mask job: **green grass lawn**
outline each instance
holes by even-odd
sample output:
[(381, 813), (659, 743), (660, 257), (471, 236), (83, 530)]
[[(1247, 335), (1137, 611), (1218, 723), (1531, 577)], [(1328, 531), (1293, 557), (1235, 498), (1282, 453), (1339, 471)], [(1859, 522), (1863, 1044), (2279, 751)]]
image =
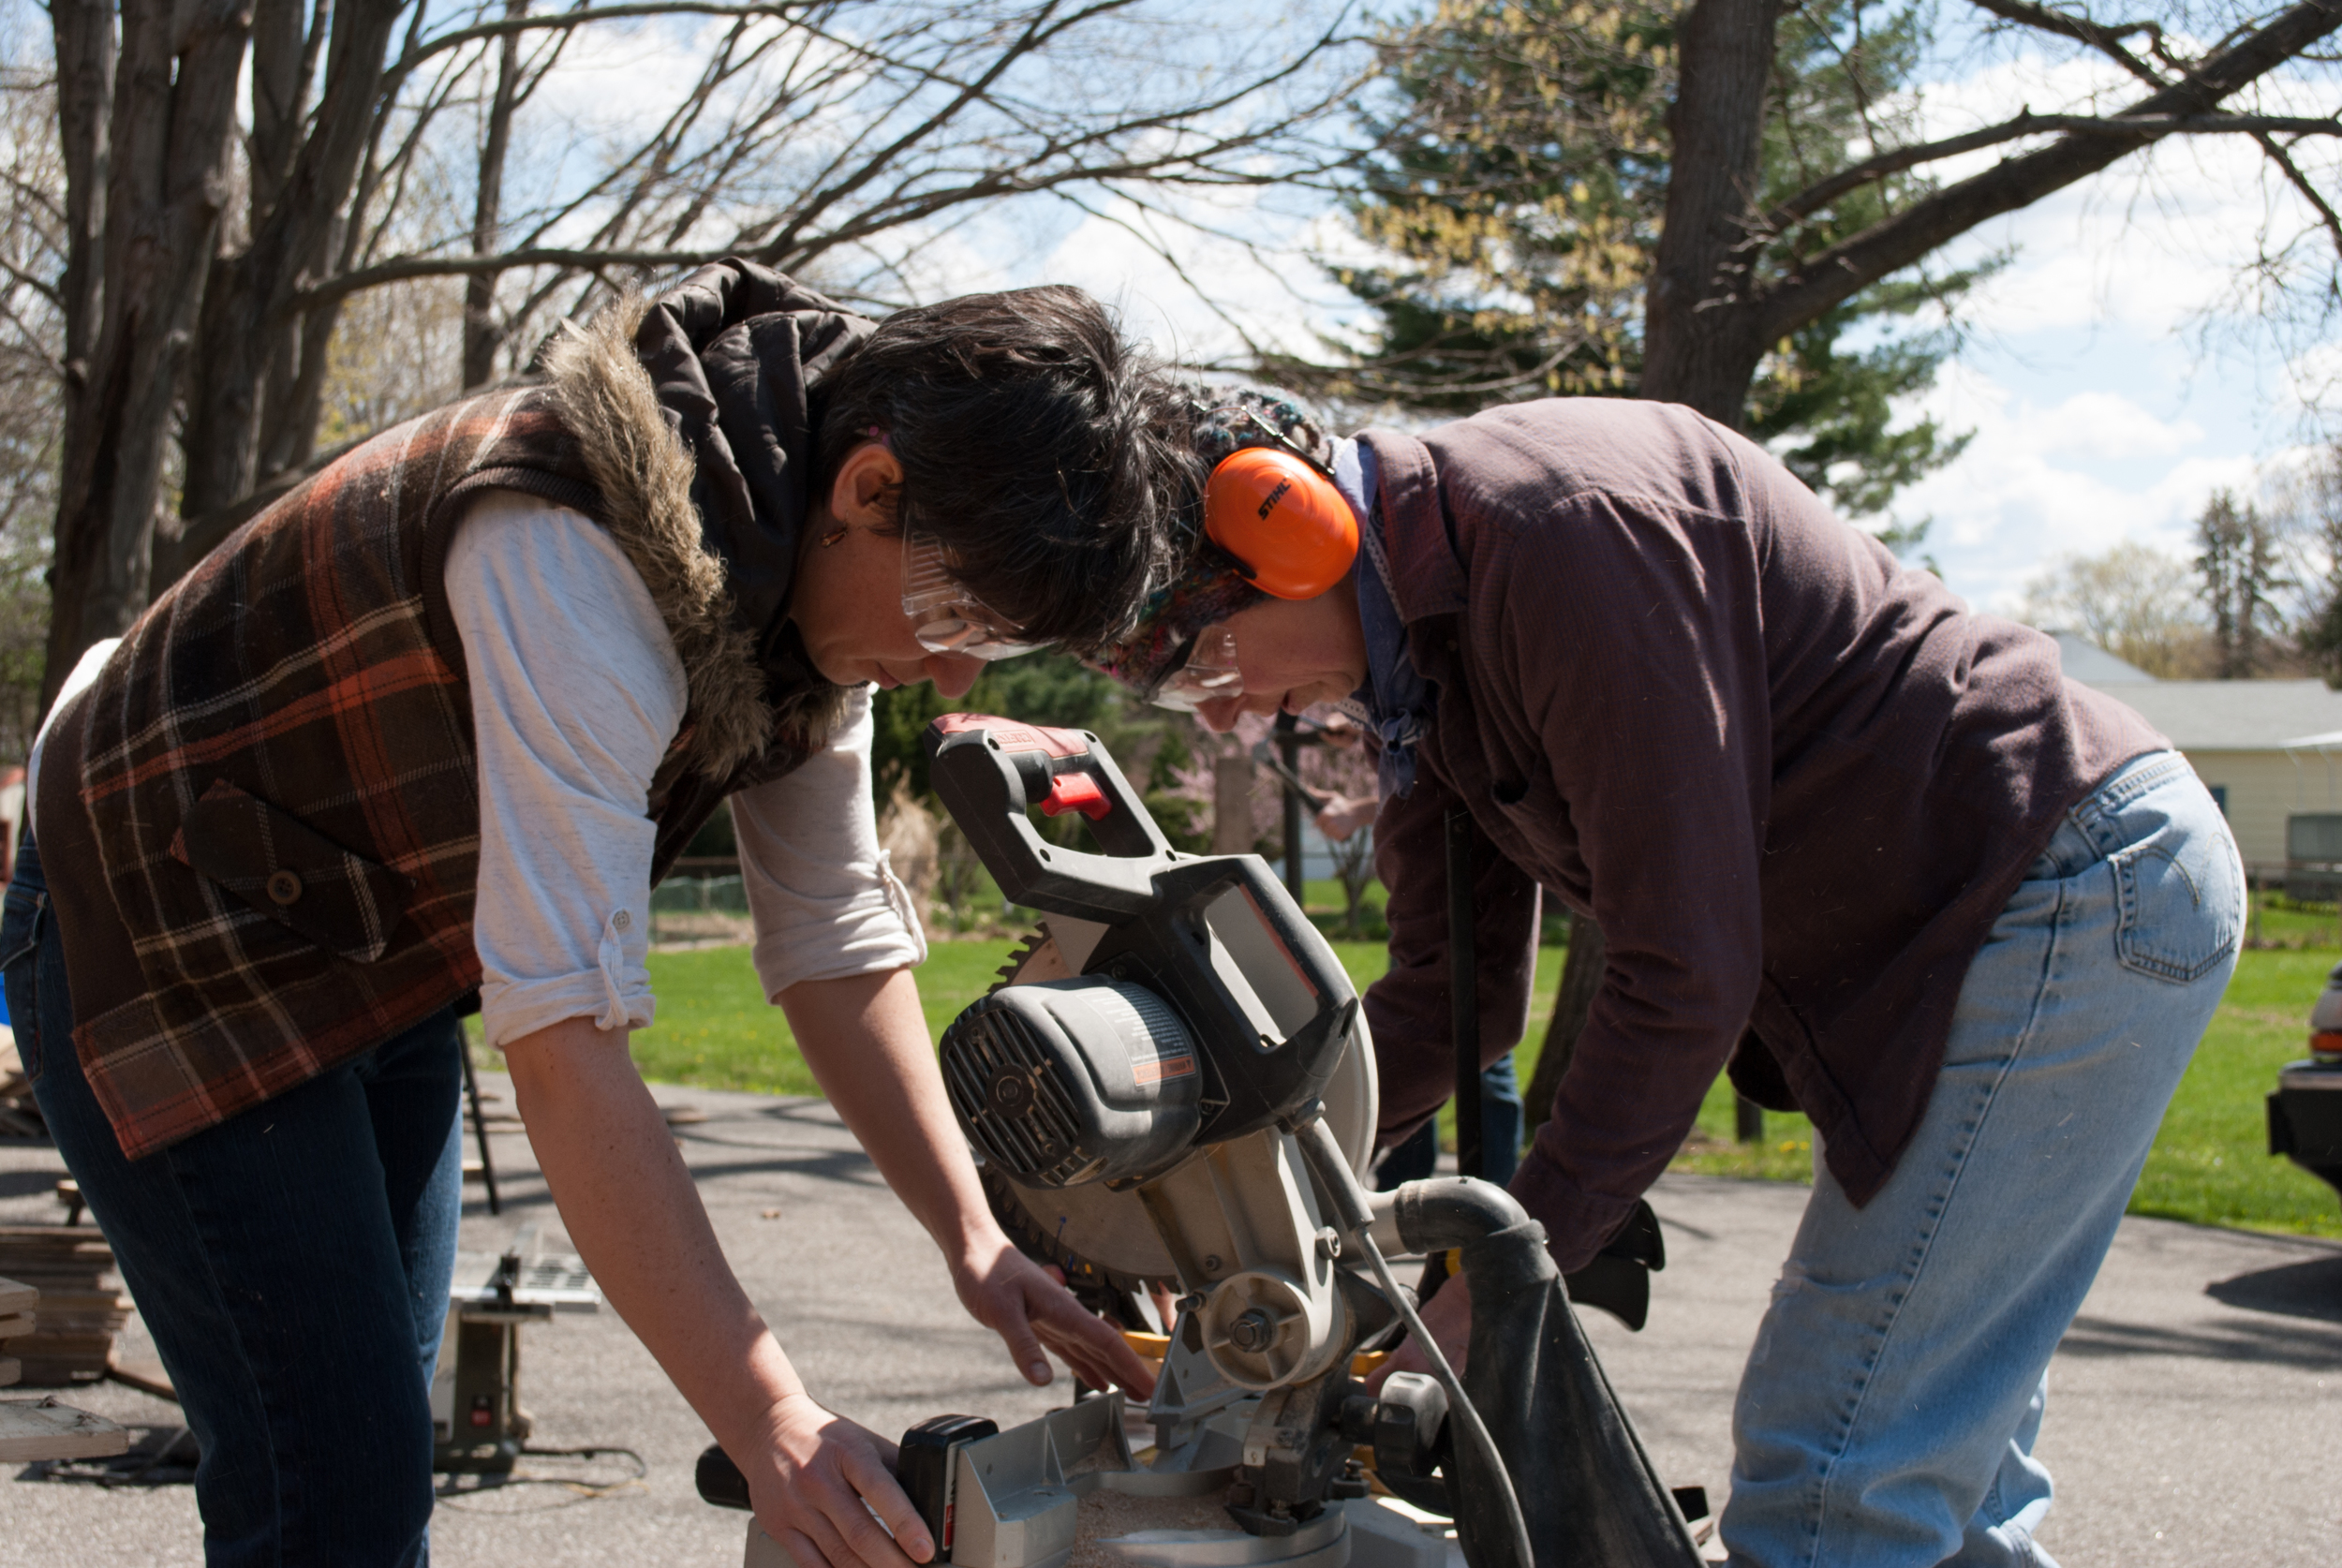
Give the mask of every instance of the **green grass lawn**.
[[(2305, 1054), (2306, 1012), (2321, 986), (2333, 954), (2308, 951), (2248, 951), (2164, 1122), (2131, 1210), (2199, 1222), (2342, 1237), (2342, 1208), (2332, 1191), (2290, 1163), (2266, 1155), (2263, 1101), (2281, 1065)], [(651, 954), (660, 1022), (634, 1037), (634, 1053), (646, 1076), (665, 1081), (773, 1093), (819, 1093), (779, 1011), (764, 1004), (745, 947)], [(1716, 1175), (1800, 1181), (1811, 1179), (1811, 1129), (1803, 1117), (1768, 1114), (1765, 1139), (1753, 1147), (1734, 1143), (1731, 1090), (1721, 1079), (1706, 1097), (1697, 1128), (1673, 1168)], [(935, 1033), (990, 984), (1009, 948), (1006, 942), (938, 941), (918, 977), (927, 1023)], [(1531, 1077), (1564, 954), (1559, 948), (1541, 949), (1530, 1032), (1517, 1063), (1524, 1085)], [(1336, 942), (1336, 952), (1361, 990), (1382, 973), (1387, 959), (1379, 942)]]
[(2297, 948), (2333, 948), (2342, 941), (2342, 919), (2332, 902), (2296, 902), (2276, 889), (2257, 889), (2250, 895), (2247, 937), (2247, 947)]

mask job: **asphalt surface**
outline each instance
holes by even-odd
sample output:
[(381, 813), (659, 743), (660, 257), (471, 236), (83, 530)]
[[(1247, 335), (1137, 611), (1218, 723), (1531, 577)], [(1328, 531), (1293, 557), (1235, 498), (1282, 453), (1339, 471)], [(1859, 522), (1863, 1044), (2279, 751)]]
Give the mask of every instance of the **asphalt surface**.
[[(2342, 1543), (2342, 1247), (2136, 1219), (2126, 1221), (2105, 1271), (2056, 1359), (2040, 1452), (2057, 1475), (2061, 1495), (2041, 1539), (2067, 1568), (2225, 1563), (2328, 1568)], [(998, 1340), (960, 1314), (940, 1259), (823, 1102), (659, 1087), (660, 1101), (707, 1115), (675, 1131), (734, 1265), (823, 1401), (884, 1433), (953, 1410), (1022, 1421), (1063, 1398), (1067, 1384), (1033, 1391), (1015, 1377)], [(530, 1458), (517, 1486), (450, 1488), (433, 1524), (433, 1561), (447, 1565), (726, 1565), (740, 1561), (744, 1517), (702, 1504), (690, 1476), (706, 1431), (612, 1312), (525, 1329), (522, 1397), (543, 1447), (623, 1446), (642, 1457), (639, 1483), (625, 1459)], [(1588, 1328), (1649, 1449), (1671, 1485), (1704, 1484), (1720, 1501), (1728, 1477), (1730, 1393), (1804, 1197), (1796, 1187), (1671, 1176), (1653, 1192), (1671, 1258), (1640, 1336), (1592, 1313)], [(200, 1563), (199, 1529), (190, 1487), (106, 1488), (26, 1479), (22, 1468), (0, 1474), (0, 1564)], [(531, 1224), (558, 1243), (557, 1219), (517, 1131), (495, 1137), (505, 1214), (491, 1220), (476, 1182), (468, 1191), (464, 1247), (494, 1252)], [(0, 1143), (0, 1222), (48, 1222), (63, 1216), (49, 1193), (60, 1168), (52, 1149)], [(173, 1406), (116, 1384), (72, 1389), (67, 1400), (135, 1427), (172, 1420)], [(135, 1318), (121, 1354), (152, 1358)]]

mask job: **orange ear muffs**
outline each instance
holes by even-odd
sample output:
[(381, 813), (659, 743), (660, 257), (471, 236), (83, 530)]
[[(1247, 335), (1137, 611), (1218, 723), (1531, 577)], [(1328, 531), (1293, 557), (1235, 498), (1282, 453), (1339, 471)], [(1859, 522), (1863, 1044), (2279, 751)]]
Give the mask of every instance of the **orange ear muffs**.
[(1267, 594), (1284, 599), (1312, 599), (1339, 583), (1350, 569), (1360, 546), (1356, 517), (1334, 483), (1298, 456), (1271, 448), (1254, 447), (1238, 451), (1217, 464), (1207, 483), (1204, 521), (1208, 537), (1236, 559), (1251, 582)]

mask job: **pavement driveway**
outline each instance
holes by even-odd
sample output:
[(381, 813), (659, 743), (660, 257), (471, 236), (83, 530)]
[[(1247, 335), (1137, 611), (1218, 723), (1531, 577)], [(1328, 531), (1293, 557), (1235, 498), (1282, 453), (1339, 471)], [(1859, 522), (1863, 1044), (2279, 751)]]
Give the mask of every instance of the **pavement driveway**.
[[(2329, 1568), (2342, 1542), (2342, 1248), (2133, 1218), (2055, 1362), (2041, 1453), (2059, 1479), (2060, 1500), (2042, 1538), (2067, 1568), (2249, 1563), (2260, 1568)], [(984, 1413), (1011, 1424), (1062, 1399), (1066, 1383), (1036, 1392), (1015, 1378), (997, 1339), (960, 1314), (940, 1259), (823, 1102), (660, 1087), (660, 1101), (707, 1116), (675, 1130), (727, 1250), (819, 1398), (886, 1434), (946, 1410)], [(525, 1330), (522, 1396), (542, 1446), (626, 1446), (643, 1457), (643, 1481), (597, 1492), (628, 1468), (619, 1460), (532, 1460), (536, 1483), (446, 1495), (433, 1523), (433, 1561), (442, 1568), (578, 1564), (707, 1568), (739, 1561), (742, 1517), (702, 1505), (689, 1477), (707, 1433), (613, 1313)], [(1796, 1187), (1669, 1176), (1654, 1192), (1672, 1263), (1655, 1283), (1651, 1327), (1632, 1336), (1597, 1312), (1588, 1328), (1656, 1461), (1672, 1485), (1703, 1484), (1720, 1499), (1728, 1474), (1730, 1391), (1805, 1195)], [(194, 1501), (188, 1487), (101, 1489), (0, 1477), (0, 1564), (200, 1563)], [(559, 1227), (521, 1135), (495, 1138), (506, 1207), (495, 1220), (471, 1187), (463, 1245), (492, 1252), (526, 1226)], [(0, 1144), (0, 1222), (46, 1222), (60, 1217), (48, 1190), (60, 1166), (48, 1147)], [(129, 1424), (171, 1421), (168, 1403), (110, 1383), (73, 1391), (71, 1401)], [(150, 1356), (134, 1320), (124, 1354)]]

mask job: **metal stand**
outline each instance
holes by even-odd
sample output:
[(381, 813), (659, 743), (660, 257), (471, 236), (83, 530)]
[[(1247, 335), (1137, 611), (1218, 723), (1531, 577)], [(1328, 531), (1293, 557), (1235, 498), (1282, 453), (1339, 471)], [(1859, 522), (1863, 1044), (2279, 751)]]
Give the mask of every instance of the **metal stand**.
[(500, 1204), (478, 1083), (467, 1033), (459, 1030), (462, 1067), (467, 1100), (473, 1123), (489, 1211), (492, 1216), (500, 1215)]
[[(1285, 865), (1284, 883), (1296, 905), (1306, 909), (1302, 836), (1303, 821), (1301, 794), (1292, 783), (1286, 783), (1282, 791), (1282, 826)], [(1276, 721), (1275, 741), (1288, 777), (1297, 777), (1300, 740), (1293, 715), (1280, 711)]]
[(519, 1327), (528, 1322), (549, 1322), (556, 1311), (598, 1311), (601, 1294), (578, 1257), (537, 1252), (533, 1232), (524, 1232), (511, 1250), (493, 1261), (479, 1253), (459, 1255), (448, 1316), (431, 1391), (435, 1435), (434, 1470), (441, 1473), (509, 1474), (519, 1460), (534, 1423), (518, 1406)]
[(1451, 998), (1451, 1026), (1455, 1053), (1455, 1105), (1458, 1171), (1460, 1176), (1478, 1177), (1485, 1172), (1481, 1085), (1480, 1017), (1477, 1001), (1475, 920), (1474, 829), (1468, 810), (1460, 807), (1447, 813), (1445, 823), (1449, 936), (1448, 954)]

